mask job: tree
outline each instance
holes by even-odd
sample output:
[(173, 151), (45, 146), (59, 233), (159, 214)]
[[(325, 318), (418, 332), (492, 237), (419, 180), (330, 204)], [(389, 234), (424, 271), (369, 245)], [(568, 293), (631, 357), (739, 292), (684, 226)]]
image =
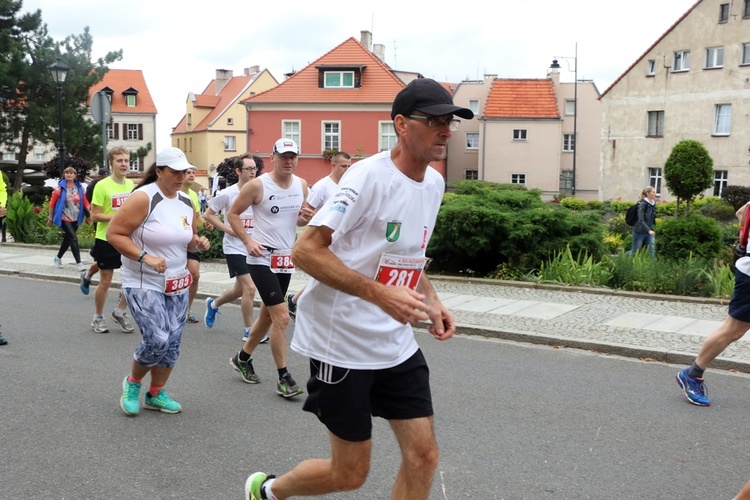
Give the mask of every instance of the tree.
[(664, 166), (664, 177), (668, 190), (678, 198), (678, 206), (680, 198), (686, 200), (686, 214), (689, 214), (691, 200), (698, 194), (712, 186), (713, 180), (713, 161), (705, 147), (700, 142), (692, 140), (683, 140), (674, 146)]
[(98, 125), (84, 117), (88, 109), (88, 92), (93, 85), (101, 80), (108, 69), (107, 65), (122, 58), (122, 51), (112, 52), (92, 63), (91, 58), (93, 41), (87, 26), (82, 34), (68, 36), (61, 42), (56, 42), (48, 35), (46, 25), (41, 22), (41, 11), (18, 17), (22, 2), (18, 0), (0, 0), (0, 50), (0, 95), (3, 105), (0, 115), (0, 141), (5, 147), (18, 153), (19, 161), (14, 183), (14, 191), (20, 189), (26, 167), (26, 157), (35, 142), (57, 144), (58, 122), (56, 88), (47, 68), (59, 57), (71, 68), (62, 89), (62, 100), (65, 148), (67, 153), (92, 161), (99, 160), (101, 145)]

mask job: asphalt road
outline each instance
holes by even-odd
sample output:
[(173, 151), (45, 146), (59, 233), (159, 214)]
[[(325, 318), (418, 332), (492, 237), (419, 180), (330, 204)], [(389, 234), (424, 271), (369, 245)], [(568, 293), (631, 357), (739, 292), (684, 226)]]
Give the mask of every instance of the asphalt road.
[[(181, 357), (168, 386), (170, 394), (183, 404), (183, 414), (169, 415), (143, 410), (137, 418), (127, 418), (118, 407), (122, 379), (127, 373), (139, 334), (94, 334), (90, 327), (94, 296), (83, 297), (75, 285), (0, 276), (0, 330), (12, 343), (0, 348), (0, 499), (58, 498), (65, 499), (173, 498), (240, 499), (246, 475), (256, 470), (280, 474), (304, 458), (328, 456), (327, 433), (315, 417), (302, 411), (302, 399), (285, 401), (274, 392), (275, 369), (268, 346), (259, 346), (254, 366), (263, 380), (259, 385), (245, 385), (227, 361), (241, 345), (239, 308), (227, 305), (214, 329), (187, 324)], [(749, 375), (715, 371), (707, 375), (713, 407), (701, 408), (689, 405), (674, 382), (675, 366), (585, 352), (466, 337), (440, 343), (422, 332), (417, 334), (431, 367), (441, 459), (430, 499), (576, 499), (595, 498), (658, 499), (731, 498), (750, 477)], [(386, 422), (375, 420), (372, 468), (367, 483), (359, 492), (331, 495), (325, 498), (386, 499), (399, 463), (399, 451)], [(290, 352), (289, 368), (299, 381), (305, 380), (306, 360)], [(107, 311), (114, 306), (117, 292), (111, 292)]]

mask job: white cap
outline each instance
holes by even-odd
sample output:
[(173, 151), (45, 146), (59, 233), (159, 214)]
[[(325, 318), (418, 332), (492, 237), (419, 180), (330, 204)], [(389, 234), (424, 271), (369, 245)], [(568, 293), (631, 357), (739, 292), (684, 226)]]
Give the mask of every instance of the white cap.
[(170, 147), (162, 150), (156, 154), (156, 167), (167, 166), (176, 171), (182, 171), (190, 169), (197, 170), (197, 168), (188, 162), (184, 152), (179, 149), (174, 147)]
[(296, 155), (300, 154), (299, 153), (299, 148), (297, 144), (294, 140), (286, 138), (281, 138), (275, 142), (273, 153), (276, 154), (282, 154), (290, 152)]

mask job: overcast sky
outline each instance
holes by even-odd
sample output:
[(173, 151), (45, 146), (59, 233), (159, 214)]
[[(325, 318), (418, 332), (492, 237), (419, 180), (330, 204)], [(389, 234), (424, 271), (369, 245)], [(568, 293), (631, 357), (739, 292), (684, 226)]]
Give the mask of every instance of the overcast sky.
[(111, 67), (142, 70), (157, 108), (157, 150), (170, 146), (170, 132), (184, 114), (188, 92), (200, 93), (215, 76), (215, 69), (233, 69), (235, 76), (254, 64), (267, 69), (281, 82), (285, 73), (301, 69), (350, 37), (359, 40), (361, 29), (373, 32), (373, 43), (385, 45), (385, 62), (395, 69), (418, 72), (441, 81), (457, 82), (467, 79), (480, 79), (486, 73), (515, 78), (544, 78), (554, 55), (572, 58), (561, 60), (561, 81), (572, 81), (577, 42), (578, 78), (593, 80), (601, 93), (692, 5), (696, 0), (631, 0), (627, 2), (592, 0), (556, 0), (475, 2), (468, 4), (438, 0), (427, 2), (396, 0), (288, 0), (281, 2), (244, 2), (237, 0), (118, 0), (23, 0), (23, 11), (41, 10), (50, 35), (58, 40), (89, 27), (94, 40), (93, 59), (122, 48), (124, 58)]

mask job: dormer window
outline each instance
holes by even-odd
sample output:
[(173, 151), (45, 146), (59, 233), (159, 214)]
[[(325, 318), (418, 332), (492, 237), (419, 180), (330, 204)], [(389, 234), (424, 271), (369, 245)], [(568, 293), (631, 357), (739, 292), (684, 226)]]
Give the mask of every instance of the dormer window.
[(137, 99), (136, 98), (138, 93), (139, 92), (135, 89), (131, 87), (126, 90), (122, 92), (122, 93), (125, 98), (126, 106), (129, 107), (136, 107), (137, 103)]
[(361, 87), (362, 81), (362, 73), (366, 66), (354, 65), (338, 65), (336, 66), (323, 65), (315, 67), (319, 72), (319, 88), (334, 89), (351, 89)]

